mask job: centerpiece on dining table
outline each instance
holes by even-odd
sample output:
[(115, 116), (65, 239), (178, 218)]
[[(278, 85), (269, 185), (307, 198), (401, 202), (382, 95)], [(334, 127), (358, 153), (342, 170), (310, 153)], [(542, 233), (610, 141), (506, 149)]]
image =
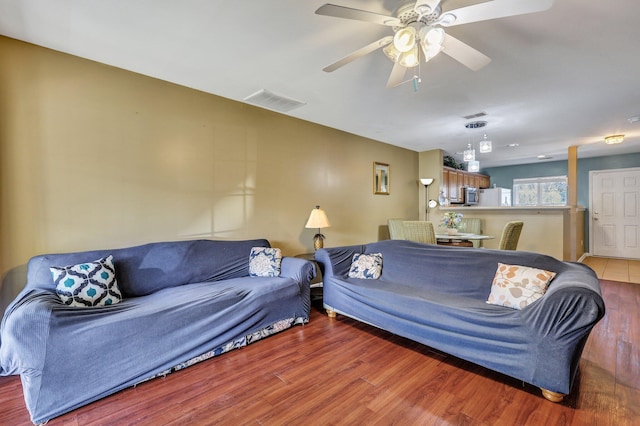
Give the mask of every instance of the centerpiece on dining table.
[(464, 229), (464, 224), (462, 221), (463, 214), (455, 212), (445, 212), (441, 221), (441, 227), (445, 228), (446, 233), (449, 235), (457, 235), (460, 230)]

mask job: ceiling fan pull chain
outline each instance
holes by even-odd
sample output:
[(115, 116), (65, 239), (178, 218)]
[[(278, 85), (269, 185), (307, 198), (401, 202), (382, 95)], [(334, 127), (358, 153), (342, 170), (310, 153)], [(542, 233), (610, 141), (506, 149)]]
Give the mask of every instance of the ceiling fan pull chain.
[(417, 93), (418, 89), (418, 84), (421, 83), (421, 72), (420, 53), (420, 49), (418, 49), (418, 57), (417, 74), (414, 74), (413, 81), (413, 82), (414, 93)]

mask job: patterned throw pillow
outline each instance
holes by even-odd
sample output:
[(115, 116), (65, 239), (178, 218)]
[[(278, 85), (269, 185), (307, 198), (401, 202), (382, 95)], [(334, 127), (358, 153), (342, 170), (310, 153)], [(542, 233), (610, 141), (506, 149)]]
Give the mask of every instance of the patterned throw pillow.
[(249, 264), (249, 275), (253, 277), (276, 277), (280, 276), (281, 263), (282, 257), (281, 250), (277, 248), (253, 247), (251, 250)]
[(381, 276), (383, 261), (382, 253), (360, 254), (356, 252), (353, 257), (350, 269), (348, 275), (351, 278), (377, 279)]
[(91, 262), (63, 267), (50, 267), (56, 289), (56, 292), (65, 305), (82, 307), (103, 306), (119, 303), (122, 299), (122, 295), (117, 284), (113, 262), (113, 255)]
[(539, 299), (545, 294), (549, 282), (555, 277), (556, 273), (530, 267), (498, 263), (498, 267), (492, 285), (491, 292), (486, 303), (504, 306), (517, 309), (522, 309)]

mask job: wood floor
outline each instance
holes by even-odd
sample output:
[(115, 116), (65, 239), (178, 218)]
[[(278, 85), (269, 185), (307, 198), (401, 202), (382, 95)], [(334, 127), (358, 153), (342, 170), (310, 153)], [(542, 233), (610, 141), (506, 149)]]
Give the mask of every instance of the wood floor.
[[(640, 285), (601, 280), (607, 314), (593, 330), (585, 347), (573, 393), (558, 405), (543, 399), (537, 388), (341, 316), (334, 320), (329, 318), (317, 307), (313, 307), (310, 324), (298, 326), (239, 350), (235, 350), (160, 379), (153, 380), (123, 391), (50, 421), (50, 425), (333, 425), (640, 425)], [(19, 377), (0, 378), (0, 425), (30, 425), (23, 400)]]

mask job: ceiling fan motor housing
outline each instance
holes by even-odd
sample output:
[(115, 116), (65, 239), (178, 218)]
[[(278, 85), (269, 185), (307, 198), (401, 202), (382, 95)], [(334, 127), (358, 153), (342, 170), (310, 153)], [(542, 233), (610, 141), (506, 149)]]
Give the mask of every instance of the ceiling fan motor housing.
[(396, 26), (392, 27), (393, 31), (396, 32), (400, 29), (414, 23), (421, 22), (422, 24), (429, 25), (437, 21), (441, 13), (441, 8), (439, 5), (429, 14), (421, 16), (414, 9), (415, 2), (409, 1), (398, 8), (393, 14), (404, 24), (401, 26)]

